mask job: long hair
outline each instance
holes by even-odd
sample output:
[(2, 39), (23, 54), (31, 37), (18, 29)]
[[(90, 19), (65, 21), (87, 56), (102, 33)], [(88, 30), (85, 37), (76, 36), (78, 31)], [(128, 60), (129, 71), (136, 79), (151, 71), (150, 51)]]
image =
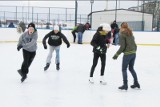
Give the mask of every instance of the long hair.
[(132, 36), (133, 35), (132, 31), (129, 27), (127, 22), (123, 22), (121, 25), (121, 27), (120, 32), (125, 33), (129, 36)]

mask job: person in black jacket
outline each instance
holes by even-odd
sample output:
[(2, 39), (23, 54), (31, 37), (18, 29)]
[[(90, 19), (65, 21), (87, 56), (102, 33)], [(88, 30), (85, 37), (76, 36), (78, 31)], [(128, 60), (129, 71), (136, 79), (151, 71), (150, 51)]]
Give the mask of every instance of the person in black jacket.
[[(96, 66), (98, 62), (99, 56), (101, 60), (101, 68), (100, 79), (100, 83), (104, 85), (106, 85), (106, 83), (104, 79), (104, 73), (105, 67), (106, 57), (107, 47), (110, 48), (109, 47), (110, 42), (109, 40), (111, 37), (111, 31), (110, 31), (111, 29), (109, 24), (104, 24), (102, 25), (98, 28), (96, 33), (94, 35), (91, 41), (91, 45), (93, 46), (93, 51), (94, 55), (93, 60), (93, 64), (91, 68), (89, 81), (91, 82), (89, 83), (94, 83), (93, 76), (94, 71)], [(106, 43), (107, 45), (106, 47)]]
[(116, 21), (115, 19), (111, 25), (112, 32), (113, 34), (113, 39), (114, 37), (113, 41), (113, 45), (115, 45), (115, 46), (119, 44), (119, 28), (116, 22)]
[(46, 39), (48, 38), (49, 49), (49, 53), (46, 61), (46, 66), (44, 67), (44, 71), (46, 71), (49, 67), (51, 62), (52, 54), (55, 49), (56, 53), (56, 61), (55, 59), (56, 63), (56, 69), (59, 70), (60, 68), (60, 57), (59, 53), (60, 49), (60, 45), (62, 44), (62, 38), (63, 40), (67, 45), (67, 49), (68, 48), (70, 47), (70, 43), (69, 42), (65, 36), (64, 34), (59, 31), (60, 30), (58, 25), (55, 25), (54, 28), (54, 30), (53, 30), (46, 35), (45, 36), (43, 39), (42, 44), (43, 42), (44, 49), (47, 49)]

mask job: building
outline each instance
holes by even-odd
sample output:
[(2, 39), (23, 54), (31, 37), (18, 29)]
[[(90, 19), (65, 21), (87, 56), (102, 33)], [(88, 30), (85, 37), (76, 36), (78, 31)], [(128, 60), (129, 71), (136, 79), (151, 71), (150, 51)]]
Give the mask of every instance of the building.
[[(151, 14), (143, 13), (139, 11), (134, 11), (126, 9), (113, 9), (115, 10), (110, 10), (96, 11), (92, 12), (92, 29), (97, 29), (98, 26), (102, 23), (107, 23), (111, 24), (116, 18), (117, 24), (121, 25), (120, 24), (123, 22), (128, 22), (131, 27), (134, 31), (152, 31), (152, 27), (153, 15)], [(91, 12), (88, 16), (89, 17), (91, 16)]]

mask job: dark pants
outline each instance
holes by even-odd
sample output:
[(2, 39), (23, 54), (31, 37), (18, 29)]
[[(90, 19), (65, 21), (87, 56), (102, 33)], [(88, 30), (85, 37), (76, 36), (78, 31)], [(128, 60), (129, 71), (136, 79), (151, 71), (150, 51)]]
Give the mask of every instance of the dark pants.
[(73, 42), (75, 42), (76, 38), (76, 32), (74, 31), (72, 31), (73, 38)]
[(94, 53), (93, 64), (91, 68), (90, 75), (90, 77), (93, 77), (93, 75), (95, 68), (97, 65), (99, 57), (100, 57), (101, 61), (101, 74), (99, 75), (103, 76), (104, 74), (105, 67), (106, 59), (106, 54), (100, 54)]
[(23, 62), (21, 68), (22, 75), (24, 75), (28, 74), (29, 70), (29, 68), (36, 54), (36, 52), (30, 52), (23, 49)]
[(129, 65), (129, 70), (131, 73), (134, 79), (134, 81), (137, 81), (137, 75), (134, 69), (134, 65), (136, 57), (136, 54), (132, 54), (130, 55), (125, 55), (123, 56), (122, 67), (122, 71), (123, 81), (127, 81), (128, 80), (127, 77), (127, 68)]

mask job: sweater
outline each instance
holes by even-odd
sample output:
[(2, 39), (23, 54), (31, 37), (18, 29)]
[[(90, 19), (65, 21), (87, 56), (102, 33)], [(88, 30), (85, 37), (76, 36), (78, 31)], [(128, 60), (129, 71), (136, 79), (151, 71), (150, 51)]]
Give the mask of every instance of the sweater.
[(18, 42), (18, 46), (20, 46), (21, 45), (24, 50), (31, 52), (35, 52), (37, 49), (37, 42), (38, 36), (37, 31), (33, 32), (30, 36), (28, 31), (24, 32), (20, 37)]

